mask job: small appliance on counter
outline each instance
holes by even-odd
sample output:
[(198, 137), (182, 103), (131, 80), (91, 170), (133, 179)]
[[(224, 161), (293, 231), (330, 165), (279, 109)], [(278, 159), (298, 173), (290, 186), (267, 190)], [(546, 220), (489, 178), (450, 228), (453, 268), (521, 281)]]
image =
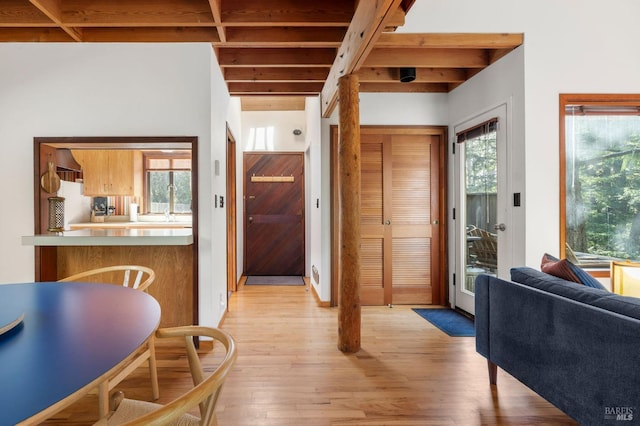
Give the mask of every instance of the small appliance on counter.
[(92, 216), (106, 216), (108, 212), (108, 197), (93, 197), (92, 202)]

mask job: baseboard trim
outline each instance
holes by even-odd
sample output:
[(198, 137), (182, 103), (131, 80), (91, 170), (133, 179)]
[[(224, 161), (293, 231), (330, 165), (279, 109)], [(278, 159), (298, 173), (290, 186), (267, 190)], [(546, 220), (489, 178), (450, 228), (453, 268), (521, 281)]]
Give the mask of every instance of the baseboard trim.
[(312, 290), (312, 293), (316, 302), (319, 307), (327, 307), (327, 308), (331, 306), (330, 301), (322, 301), (316, 291), (316, 289), (314, 285), (312, 285), (308, 282), (308, 278), (305, 278), (305, 282), (306, 280), (308, 285)]

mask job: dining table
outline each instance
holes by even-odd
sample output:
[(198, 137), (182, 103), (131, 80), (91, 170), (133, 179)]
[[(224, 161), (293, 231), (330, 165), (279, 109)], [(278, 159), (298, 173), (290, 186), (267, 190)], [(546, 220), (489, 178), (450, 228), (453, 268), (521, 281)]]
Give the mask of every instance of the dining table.
[[(158, 302), (147, 293), (117, 285), (96, 283), (58, 282), (0, 284), (0, 426), (39, 424), (96, 389), (108, 389), (108, 382), (130, 362), (141, 348), (153, 339), (159, 324), (161, 312)], [(99, 391), (101, 399), (108, 396)]]

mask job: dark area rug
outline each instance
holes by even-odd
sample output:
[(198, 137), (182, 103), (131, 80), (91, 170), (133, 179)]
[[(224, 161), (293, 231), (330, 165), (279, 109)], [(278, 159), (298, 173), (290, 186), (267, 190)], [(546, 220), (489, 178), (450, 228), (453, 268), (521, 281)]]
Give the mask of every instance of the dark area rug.
[(305, 284), (303, 278), (300, 276), (248, 276), (245, 285), (301, 285), (301, 286)]
[(430, 309), (412, 308), (416, 313), (450, 336), (457, 337), (471, 337), (475, 336), (475, 329), (473, 320), (454, 310), (446, 308), (442, 309)]

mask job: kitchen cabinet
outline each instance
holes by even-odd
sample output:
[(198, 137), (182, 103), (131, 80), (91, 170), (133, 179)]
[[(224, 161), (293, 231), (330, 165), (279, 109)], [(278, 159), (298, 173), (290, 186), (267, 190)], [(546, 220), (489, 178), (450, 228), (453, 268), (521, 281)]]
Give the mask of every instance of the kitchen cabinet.
[(74, 150), (73, 154), (77, 162), (81, 164), (83, 169), (84, 189), (84, 195), (88, 196), (121, 195), (133, 196), (142, 194), (142, 163), (141, 152), (132, 150)]

